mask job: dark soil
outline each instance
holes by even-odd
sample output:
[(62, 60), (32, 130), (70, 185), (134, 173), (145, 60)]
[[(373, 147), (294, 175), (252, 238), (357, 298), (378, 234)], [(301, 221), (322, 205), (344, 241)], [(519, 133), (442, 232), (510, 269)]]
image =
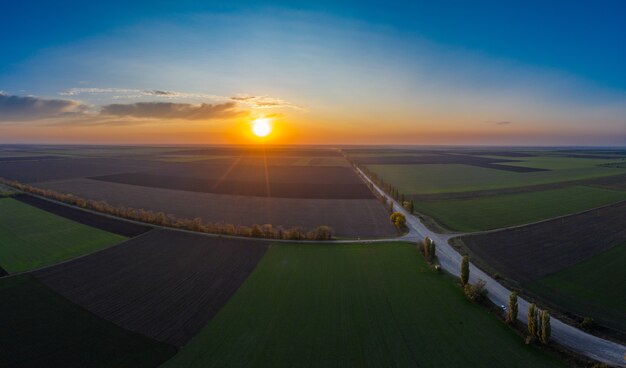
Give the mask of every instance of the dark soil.
[(67, 298), (97, 315), (127, 329), (176, 346), (182, 346), (199, 331), (220, 310), (253, 270), (268, 247), (266, 242), (219, 238), (168, 230), (155, 230), (100, 252), (33, 273), (38, 279)]
[[(283, 183), (271, 181), (258, 180), (254, 181), (207, 179), (134, 173), (112, 175), (89, 178), (91, 179), (140, 186), (206, 193), (241, 195), (282, 198), (332, 199), (374, 199), (373, 195), (367, 186), (362, 183), (353, 183), (347, 184), (333, 182), (333, 177), (322, 176), (330, 182), (324, 183), (312, 183), (307, 181), (292, 183)], [(318, 171), (317, 168), (307, 167), (310, 171)]]
[(626, 201), (609, 206), (536, 224), (482, 234), (465, 236), (461, 239), (469, 249), (491, 267), (504, 276), (521, 283), (529, 282), (578, 263), (626, 241)]

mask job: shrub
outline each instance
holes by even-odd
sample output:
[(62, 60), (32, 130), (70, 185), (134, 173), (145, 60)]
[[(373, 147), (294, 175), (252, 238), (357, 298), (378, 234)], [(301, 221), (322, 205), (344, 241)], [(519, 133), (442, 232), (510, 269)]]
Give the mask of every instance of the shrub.
[(578, 325), (578, 327), (584, 330), (589, 331), (593, 329), (595, 324), (595, 322), (593, 318), (589, 317), (585, 317)]
[(485, 288), (486, 282), (480, 278), (475, 285), (468, 284), (470, 283), (464, 285), (464, 292), (467, 297), (471, 300), (475, 302), (481, 302), (485, 300), (487, 293)]
[(390, 216), (390, 220), (397, 228), (402, 230), (406, 228), (406, 218), (402, 213), (398, 212), (393, 212)]

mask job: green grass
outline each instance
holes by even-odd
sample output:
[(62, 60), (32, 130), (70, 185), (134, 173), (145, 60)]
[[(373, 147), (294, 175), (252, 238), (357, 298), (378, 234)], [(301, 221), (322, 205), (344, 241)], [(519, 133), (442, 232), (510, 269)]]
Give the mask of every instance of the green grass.
[(441, 224), (449, 229), (459, 231), (477, 231), (500, 228), (510, 226), (533, 222), (553, 217), (561, 216), (612, 203), (622, 200), (626, 200), (626, 191), (620, 191), (580, 186), (559, 189), (521, 193), (517, 194), (479, 197), (471, 199), (435, 201), (415, 201), (416, 210), (434, 218)]
[(607, 326), (626, 331), (626, 275), (626, 242), (578, 264), (538, 280), (527, 286), (529, 290), (556, 303), (563, 308), (583, 316), (590, 316)]
[(392, 184), (402, 193), (406, 195), (417, 194), (430, 194), (456, 192), (463, 192), (522, 187), (532, 185), (556, 183), (566, 181), (596, 178), (626, 173), (626, 168), (613, 168), (597, 166), (600, 164), (613, 161), (571, 158), (532, 158), (520, 163), (502, 163), (506, 165), (515, 165), (551, 169), (547, 171), (522, 173), (456, 164), (416, 165), (368, 165), (367, 167), (387, 182)]
[(313, 245), (307, 244), (273, 245), (252, 274), (218, 315), (164, 367), (432, 367), (548, 367), (563, 366), (560, 362), (542, 352), (524, 344), (523, 339), (483, 308), (467, 301), (453, 279), (429, 269), (412, 243), (388, 243), (373, 245)]
[(65, 260), (116, 244), (127, 238), (86, 226), (38, 209), (11, 198), (1, 198), (0, 203), (0, 266), (10, 273), (26, 271)]
[(135, 333), (125, 330), (90, 313), (57, 294), (30, 275), (19, 275), (0, 279), (0, 366), (5, 368), (14, 367), (142, 367), (153, 367), (171, 357), (177, 351), (173, 347), (152, 340)]

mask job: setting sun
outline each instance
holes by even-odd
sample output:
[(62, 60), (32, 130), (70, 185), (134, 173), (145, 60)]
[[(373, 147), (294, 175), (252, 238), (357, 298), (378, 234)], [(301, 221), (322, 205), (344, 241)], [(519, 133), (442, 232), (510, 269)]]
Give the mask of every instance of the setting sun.
[(252, 124), (252, 130), (254, 134), (255, 135), (259, 137), (264, 137), (268, 136), (271, 132), (272, 128), (269, 122), (269, 119), (265, 118), (259, 118), (255, 120), (254, 120)]

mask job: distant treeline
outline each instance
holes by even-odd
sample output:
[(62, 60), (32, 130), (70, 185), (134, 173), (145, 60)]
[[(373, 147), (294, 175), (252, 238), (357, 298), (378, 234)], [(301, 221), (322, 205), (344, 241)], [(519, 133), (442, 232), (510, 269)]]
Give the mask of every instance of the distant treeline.
[[(389, 183), (386, 182), (375, 173), (370, 170), (364, 166), (359, 166), (353, 162), (350, 161), (354, 167), (358, 168), (366, 175), (380, 188), (385, 192), (392, 198), (401, 203), (404, 208), (410, 213), (414, 213), (414, 204), (413, 200), (409, 199), (405, 199), (405, 194), (400, 193), (398, 189)], [(379, 198), (390, 212), (393, 212), (393, 201), (387, 201), (385, 197), (378, 196)], [(373, 192), (376, 192), (371, 184), (372, 183), (367, 182), (367, 184)]]
[(188, 219), (180, 218), (166, 213), (120, 206), (114, 206), (103, 201), (97, 201), (84, 199), (71, 194), (64, 194), (50, 190), (38, 188), (15, 181), (0, 178), (1, 183), (25, 192), (41, 196), (79, 207), (115, 216), (156, 225), (214, 234), (231, 235), (258, 238), (293, 240), (333, 240), (333, 231), (331, 227), (323, 225), (309, 231), (296, 227), (286, 229), (281, 226), (275, 226), (268, 224), (247, 226), (222, 223), (204, 223), (201, 218)]

